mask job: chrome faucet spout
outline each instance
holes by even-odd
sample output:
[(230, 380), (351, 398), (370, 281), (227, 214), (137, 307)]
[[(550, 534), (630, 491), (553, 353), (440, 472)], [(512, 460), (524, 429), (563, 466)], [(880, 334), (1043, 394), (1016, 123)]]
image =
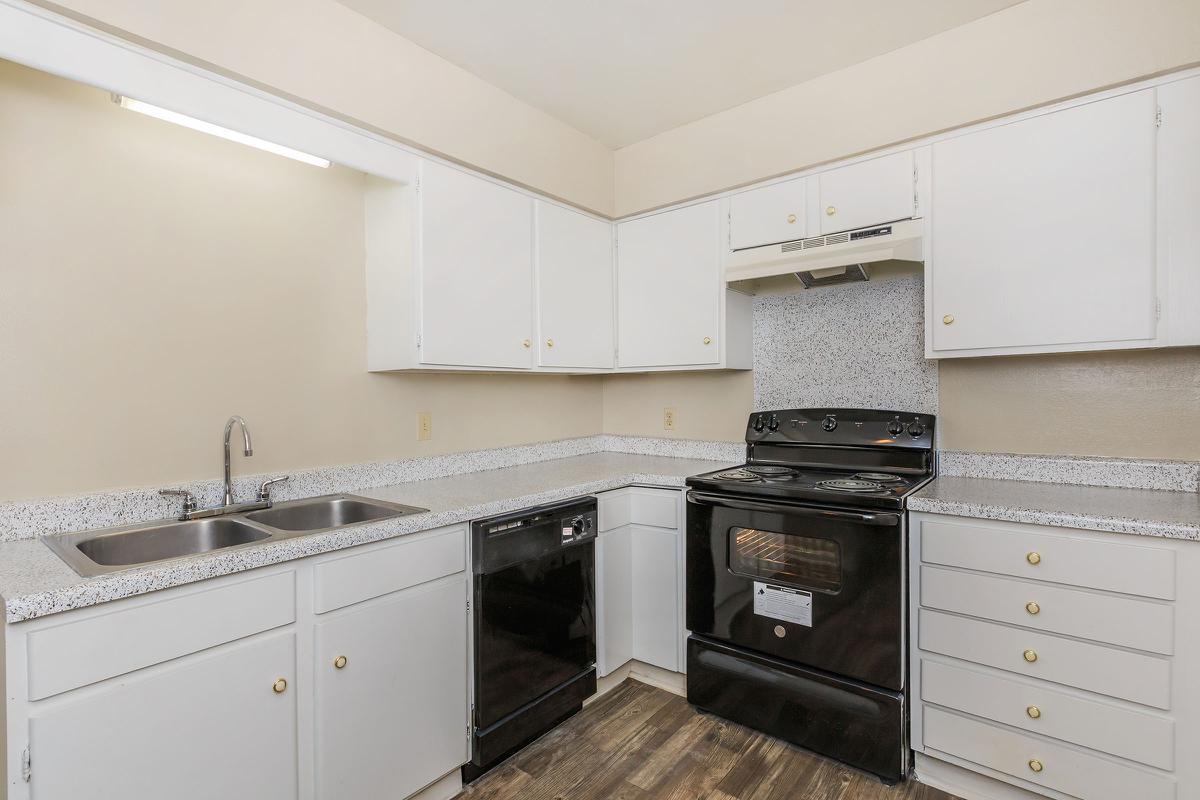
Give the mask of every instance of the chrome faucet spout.
[(230, 417), (225, 426), (223, 443), (224, 453), (224, 505), (229, 506), (233, 504), (231, 469), (231, 452), (230, 441), (233, 427), (236, 423), (240, 427), (243, 437), (243, 451), (245, 456), (249, 457), (253, 455), (251, 435), (244, 419), (239, 414)]

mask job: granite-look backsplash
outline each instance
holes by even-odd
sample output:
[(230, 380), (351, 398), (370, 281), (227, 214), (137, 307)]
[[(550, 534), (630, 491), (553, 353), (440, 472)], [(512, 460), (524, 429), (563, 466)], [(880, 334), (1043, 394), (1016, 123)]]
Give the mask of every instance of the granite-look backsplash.
[(800, 291), (794, 294), (755, 297), (753, 307), (754, 409), (819, 407), (876, 408), (937, 414), (938, 406), (938, 363), (924, 358), (923, 277), (916, 275), (880, 281), (873, 281)]

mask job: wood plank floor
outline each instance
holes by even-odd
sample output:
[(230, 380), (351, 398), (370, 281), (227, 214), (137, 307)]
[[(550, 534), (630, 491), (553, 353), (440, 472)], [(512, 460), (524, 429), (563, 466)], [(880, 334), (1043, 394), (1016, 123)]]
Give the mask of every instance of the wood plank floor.
[(878, 780), (765, 735), (691, 708), (683, 698), (633, 680), (628, 680), (464, 790), (458, 797), (462, 800), (706, 800), (957, 800), (953, 796), (912, 781), (890, 788)]

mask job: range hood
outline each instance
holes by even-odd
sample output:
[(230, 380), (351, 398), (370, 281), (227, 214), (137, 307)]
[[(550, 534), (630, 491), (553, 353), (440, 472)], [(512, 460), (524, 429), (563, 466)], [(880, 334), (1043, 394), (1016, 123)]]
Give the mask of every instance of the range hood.
[(734, 251), (726, 258), (725, 279), (729, 282), (805, 272), (821, 274), (825, 270), (832, 272), (839, 268), (892, 260), (920, 262), (924, 260), (922, 235), (924, 224), (923, 219), (900, 221), (826, 235)]

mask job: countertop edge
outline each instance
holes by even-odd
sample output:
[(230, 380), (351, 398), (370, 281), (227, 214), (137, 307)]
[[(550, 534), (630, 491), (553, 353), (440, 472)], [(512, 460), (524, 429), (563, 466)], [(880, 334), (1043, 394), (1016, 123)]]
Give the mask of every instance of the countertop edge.
[[(80, 583), (39, 592), (13, 595), (1, 590), (7, 623), (13, 624), (180, 586), (367, 544), (376, 543), (573, 497), (639, 485), (677, 489), (685, 487), (685, 476), (642, 473), (626, 473), (621, 475), (541, 492), (440, 511), (433, 511), (263, 544), (257, 547), (218, 553), (87, 579)], [(366, 489), (356, 493), (368, 497), (372, 490)]]
[(908, 509), (915, 512), (934, 513), (980, 519), (1015, 522), (1153, 537), (1200, 541), (1200, 526), (1115, 516), (1091, 515), (1054, 511), (1010, 505), (999, 505), (947, 500), (914, 496), (909, 499)]

